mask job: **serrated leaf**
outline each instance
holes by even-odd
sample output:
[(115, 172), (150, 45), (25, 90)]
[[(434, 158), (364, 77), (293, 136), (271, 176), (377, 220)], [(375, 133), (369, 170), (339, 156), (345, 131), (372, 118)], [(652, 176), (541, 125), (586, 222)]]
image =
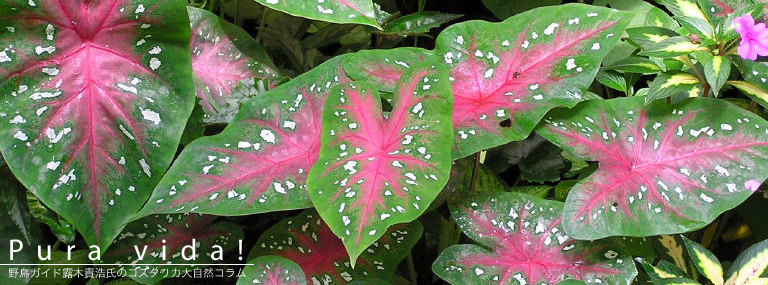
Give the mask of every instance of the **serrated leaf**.
[(398, 18), (386, 24), (380, 33), (383, 34), (390, 35), (407, 36), (427, 33), (431, 30), (438, 27), (464, 16), (459, 14), (451, 14), (434, 11), (424, 11), (411, 14)]
[(698, 271), (707, 278), (715, 285), (722, 285), (724, 281), (723, 278), (723, 268), (716, 256), (710, 251), (703, 246), (683, 236), (684, 243), (693, 263), (698, 269)]
[(623, 75), (616, 72), (606, 71), (599, 71), (595, 79), (602, 84), (612, 89), (626, 93), (628, 91), (626, 78)]
[(681, 26), (689, 32), (695, 34), (699, 36), (701, 41), (706, 43), (705, 45), (714, 43), (715, 31), (715, 27), (708, 21), (704, 19), (697, 18), (685, 16), (678, 16), (674, 18), (681, 24)]
[(0, 142), (0, 150), (18, 179), (47, 205), (74, 224), (89, 245), (97, 245), (104, 251), (123, 226), (141, 206), (175, 154), (180, 136), (194, 103), (194, 88), (191, 76), (188, 20), (184, 1), (132, 1), (122, 0), (69, 2), (65, 5), (53, 0), (14, 1), (0, 2), (0, 25), (7, 27), (0, 36), (12, 49), (4, 48), (0, 65), (0, 90), (6, 95), (1, 110), (9, 116), (0, 120), (0, 134), (7, 138)]
[(402, 48), (382, 50), (366, 50), (355, 53), (344, 60), (344, 70), (351, 79), (356, 80), (364, 80), (373, 85), (380, 91), (389, 92), (394, 92), (398, 82), (404, 74), (411, 66), (425, 61), (434, 56), (432, 52), (419, 48), (407, 48)]
[(673, 278), (684, 278), (689, 277), (684, 271), (673, 264), (665, 260), (660, 260), (656, 267), (644, 260), (641, 263), (641, 264), (652, 281), (657, 280)]
[(757, 85), (750, 82), (742, 81), (727, 81), (728, 84), (735, 87), (754, 101), (765, 107), (768, 106), (768, 91), (762, 88), (762, 86)]
[(446, 183), (450, 172), (451, 127), (450, 118), (452, 104), (451, 91), (447, 73), (428, 62), (413, 67), (402, 76), (394, 95), (392, 112), (385, 116), (381, 109), (381, 100), (378, 92), (368, 84), (362, 82), (345, 84), (332, 89), (324, 110), (322, 147), (318, 161), (311, 170), (307, 184), (311, 199), (321, 215), (333, 232), (342, 238), (353, 262), (359, 254), (383, 235), (388, 227), (395, 224), (412, 221), (424, 212)]
[(598, 161), (600, 168), (593, 174), (573, 187), (566, 201), (564, 227), (566, 232), (578, 239), (594, 239), (614, 235), (637, 236), (678, 233), (700, 228), (712, 221), (720, 214), (738, 205), (751, 195), (768, 176), (764, 168), (768, 165), (768, 122), (754, 114), (723, 101), (706, 98), (687, 99), (672, 105), (657, 101), (645, 107), (643, 98), (633, 97), (598, 101), (587, 101), (570, 110), (554, 110), (537, 129), (538, 133), (564, 149), (585, 160)]
[[(657, 246), (657, 250), (662, 260), (670, 260), (675, 263), (673, 266), (683, 271), (687, 274), (691, 274), (695, 273), (695, 265), (688, 263), (690, 256), (686, 250), (684, 250), (685, 245), (681, 235), (660, 235), (655, 241)], [(666, 271), (675, 272), (673, 268), (668, 266), (666, 267)], [(667, 266), (667, 265), (660, 262), (659, 265)]]
[(465, 157), (475, 152), (525, 138), (547, 111), (556, 106), (572, 106), (581, 100), (585, 89), (591, 84), (603, 58), (616, 43), (630, 20), (629, 14), (611, 9), (577, 4), (567, 4), (554, 7), (537, 8), (514, 16), (500, 23), (473, 21), (453, 25), (442, 32), (437, 41), (437, 53), (451, 69), (455, 102), (453, 117), (455, 140), (454, 158)]
[(307, 281), (304, 272), (298, 264), (289, 259), (278, 256), (263, 256), (251, 260), (247, 263), (252, 264), (245, 266), (242, 276), (238, 278), (237, 285), (263, 284), (264, 285), (306, 285)]
[(637, 46), (644, 49), (651, 47), (660, 43), (668, 39), (679, 35), (679, 34), (669, 29), (661, 27), (655, 27), (650, 26), (646, 27), (642, 27), (630, 28), (626, 30), (628, 36), (630, 41)]
[(696, 52), (695, 56), (699, 62), (704, 66), (704, 75), (713, 93), (716, 97), (719, 96), (720, 90), (727, 81), (731, 71), (731, 61), (729, 57), (723, 56), (717, 56), (713, 55), (709, 52)]
[(645, 21), (645, 25), (649, 26), (653, 26), (657, 27), (670, 29), (673, 30), (679, 28), (679, 24), (671, 17), (664, 11), (656, 7), (654, 7), (648, 11)]
[[(357, 280), (362, 280), (372, 277), (390, 278), (398, 266), (421, 236), (423, 230), (418, 222), (398, 225), (391, 228), (369, 248), (361, 254), (355, 263), (351, 263), (343, 242), (330, 229), (314, 210), (307, 210), (294, 217), (284, 219), (263, 233), (249, 255), (249, 259), (265, 255), (276, 255), (292, 260), (300, 266), (306, 275), (307, 284), (345, 284)], [(356, 264), (353, 269), (352, 264)]]
[(687, 73), (663, 73), (658, 75), (650, 85), (645, 101), (647, 105), (655, 100), (683, 94), (689, 97), (697, 97), (703, 93), (704, 88), (697, 78)]
[(765, 285), (766, 279), (764, 274), (768, 268), (768, 240), (764, 240), (751, 246), (741, 253), (732, 264), (727, 274), (728, 278), (725, 284), (728, 285)]
[(337, 23), (354, 23), (367, 25), (381, 29), (379, 23), (376, 19), (376, 11), (371, 0), (330, 0), (322, 2), (310, 1), (272, 0), (254, 0), (257, 2), (269, 8), (277, 10), (294, 16), (323, 21)]
[(266, 53), (247, 32), (207, 11), (202, 9), (188, 7), (192, 33), (191, 37), (192, 63), (196, 78), (197, 96), (202, 99), (201, 103), (208, 117), (205, 122), (212, 123), (229, 123), (237, 111), (240, 103), (245, 99), (262, 93), (280, 78), (272, 62)]
[(704, 20), (709, 21), (708, 17), (706, 16), (704, 12), (699, 5), (695, 0), (659, 0), (658, 2), (665, 6), (671, 11), (673, 15), (678, 16), (682, 16)]
[[(244, 233), (238, 225), (225, 221), (218, 221), (216, 216), (193, 214), (169, 214), (167, 215), (152, 215), (139, 219), (128, 224), (110, 249), (105, 254), (103, 258), (104, 262), (110, 264), (124, 264), (116, 268), (123, 268), (129, 272), (135, 267), (139, 267), (143, 264), (178, 264), (178, 266), (164, 266), (168, 271), (189, 269), (201, 266), (189, 264), (207, 264), (224, 259), (213, 259), (227, 257), (226, 252), (238, 247), (238, 241), (243, 239)], [(146, 284), (153, 284), (169, 277), (162, 274), (153, 275), (149, 274), (130, 276), (130, 278)]]
[(330, 88), (348, 81), (341, 66), (344, 56), (335, 58), (263, 95), (244, 102), (238, 115), (220, 134), (199, 139), (188, 145), (158, 185), (142, 213), (160, 213), (191, 212), (224, 215), (240, 215), (311, 207), (305, 184), (307, 174), (319, 155), (322, 109)]
[(611, 70), (615, 70), (624, 73), (635, 73), (648, 74), (661, 73), (663, 70), (653, 61), (649, 59), (640, 57), (633, 56), (617, 62), (605, 68)]
[(686, 278), (667, 278), (665, 279), (655, 280), (654, 279), (653, 284), (660, 285), (701, 285), (701, 284), (693, 280)]
[(562, 203), (538, 198), (520, 193), (497, 193), (488, 195), (476, 195), (451, 206), (452, 215), (463, 232), (472, 239), (488, 249), (475, 245), (466, 244), (454, 245), (442, 252), (431, 268), (435, 274), (452, 284), (554, 284), (569, 277), (581, 280), (588, 280), (592, 283), (613, 284), (630, 284), (637, 272), (630, 256), (623, 256), (600, 242), (577, 241), (572, 239), (562, 231), (561, 219)]
[(656, 44), (647, 47), (638, 54), (651, 57), (666, 58), (673, 58), (682, 55), (686, 55), (693, 52), (704, 50), (707, 49), (700, 44), (692, 42), (690, 39), (682, 36), (675, 36), (663, 40)]

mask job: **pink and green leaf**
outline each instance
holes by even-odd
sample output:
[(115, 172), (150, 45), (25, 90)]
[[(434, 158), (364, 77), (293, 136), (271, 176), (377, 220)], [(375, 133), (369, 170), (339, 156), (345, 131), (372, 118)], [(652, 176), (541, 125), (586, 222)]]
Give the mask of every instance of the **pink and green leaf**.
[(0, 25), (5, 27), (0, 34), (0, 90), (4, 95), (0, 112), (0, 134), (7, 138), (0, 141), (0, 150), (18, 179), (47, 205), (75, 225), (88, 244), (97, 245), (104, 251), (120, 230), (139, 209), (173, 158), (183, 129), (194, 103), (189, 42), (189, 24), (184, 1), (131, 1), (123, 0), (62, 2), (55, 0), (16, 1), (0, 2)]
[(330, 88), (348, 81), (341, 65), (345, 57), (337, 57), (263, 95), (244, 101), (241, 110), (230, 125), (220, 134), (199, 139), (187, 146), (160, 182), (142, 213), (162, 213), (191, 212), (224, 215), (241, 215), (291, 209), (307, 208), (312, 206), (305, 185), (308, 172), (317, 159), (320, 152), (321, 142), (322, 110)]
[[(104, 262), (111, 264), (122, 264), (117, 268), (124, 268), (129, 271), (136, 267), (141, 268), (152, 268), (152, 266), (141, 264), (178, 264), (178, 266), (163, 267), (171, 272), (174, 268), (183, 270), (199, 266), (187, 264), (205, 264), (220, 261), (232, 250), (238, 248), (238, 241), (244, 239), (244, 234), (239, 226), (225, 221), (218, 221), (216, 216), (192, 214), (172, 214), (170, 215), (151, 215), (132, 222), (128, 224), (112, 246), (104, 255)], [(148, 284), (154, 284), (165, 278), (164, 274), (146, 276), (133, 276), (132, 279)], [(192, 257), (193, 243), (195, 251), (195, 260), (185, 260)], [(143, 255), (140, 261), (137, 255)]]
[(539, 134), (580, 158), (598, 162), (600, 166), (597, 171), (574, 186), (567, 197), (564, 213), (564, 230), (578, 239), (595, 239), (613, 235), (640, 236), (679, 233), (697, 229), (709, 223), (722, 213), (738, 205), (751, 195), (768, 176), (768, 122), (756, 115), (723, 101), (704, 98), (687, 99), (673, 105), (657, 101), (645, 107), (642, 97), (585, 102), (570, 110), (558, 110), (551, 112), (537, 130)]
[(397, 225), (391, 228), (377, 241), (357, 258), (356, 262), (351, 262), (343, 243), (330, 229), (314, 210), (306, 210), (298, 215), (281, 221), (263, 233), (249, 255), (249, 259), (265, 255), (275, 255), (289, 259), (297, 263), (305, 273), (308, 284), (347, 284), (356, 280), (363, 280), (373, 277), (388, 279), (393, 275), (399, 263), (404, 259), (421, 236), (423, 230), (421, 225), (417, 222)]
[(280, 78), (271, 60), (266, 53), (247, 32), (232, 24), (205, 10), (192, 7), (188, 7), (192, 32), (191, 38), (192, 64), (196, 77), (197, 96), (201, 99), (201, 103), (208, 117), (206, 122), (229, 123), (243, 100), (259, 94), (272, 87)]
[(402, 48), (383, 50), (366, 50), (358, 52), (348, 57), (344, 63), (344, 68), (349, 77), (354, 80), (364, 80), (373, 85), (380, 91), (389, 92), (394, 92), (398, 82), (404, 74), (411, 66), (425, 61), (434, 56), (433, 52), (419, 48), (407, 48)]
[(307, 281), (304, 273), (300, 266), (292, 260), (278, 256), (263, 256), (251, 260), (247, 263), (252, 264), (246, 266), (243, 271), (244, 276), (238, 277), (237, 285), (249, 285), (253, 284), (274, 285), (306, 285)]
[(294, 16), (323, 21), (337, 23), (350, 23), (367, 25), (381, 29), (376, 14), (377, 13), (372, 0), (336, 0), (314, 1), (274, 0), (254, 0), (257, 2), (269, 8), (283, 12)]
[(630, 284), (637, 273), (631, 256), (620, 254), (606, 243), (574, 240), (564, 232), (561, 222), (563, 203), (555, 201), (541, 199), (521, 193), (495, 193), (484, 195), (477, 195), (451, 206), (451, 212), (455, 220), (466, 236), (483, 246), (464, 244), (451, 246), (442, 252), (432, 267), (435, 274), (452, 284), (555, 284), (568, 278), (579, 279), (591, 284)]
[(371, 85), (361, 81), (336, 87), (331, 90), (325, 109), (323, 120), (322, 147), (319, 160), (311, 170), (307, 183), (312, 201), (333, 232), (343, 240), (353, 262), (367, 248), (385, 234), (389, 227), (396, 224), (411, 222), (424, 212), (446, 183), (449, 176), (451, 160), (451, 126), (450, 117), (452, 105), (451, 91), (447, 72), (427, 62), (412, 67), (400, 79), (392, 101), (393, 111), (385, 114), (382, 110), (380, 94)]
[(602, 60), (616, 43), (632, 17), (628, 13), (600, 7), (576, 4), (568, 4), (555, 7), (538, 8), (514, 16), (500, 23), (473, 21), (453, 25), (442, 32), (437, 41), (437, 53), (451, 69), (452, 84), (455, 100), (453, 117), (455, 140), (454, 158), (461, 158), (481, 150), (526, 138), (548, 110), (558, 106), (572, 106), (579, 102), (585, 89), (592, 83)]

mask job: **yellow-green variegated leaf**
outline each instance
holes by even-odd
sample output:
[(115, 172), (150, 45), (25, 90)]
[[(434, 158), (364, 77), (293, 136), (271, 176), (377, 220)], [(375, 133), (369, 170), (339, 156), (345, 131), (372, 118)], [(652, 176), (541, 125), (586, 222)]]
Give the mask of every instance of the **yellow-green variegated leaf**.
[(701, 245), (685, 237), (682, 237), (685, 245), (693, 263), (698, 268), (699, 272), (710, 280), (715, 285), (722, 285), (724, 281), (723, 278), (723, 270), (721, 264), (714, 254)]
[(648, 47), (638, 54), (642, 55), (663, 58), (670, 58), (706, 49), (699, 44), (692, 42), (688, 38), (681, 36), (675, 36), (663, 40), (658, 43)]
[(641, 57), (632, 56), (628, 58), (621, 60), (605, 68), (608, 69), (618, 71), (624, 73), (630, 73), (651, 74), (663, 72), (662, 68), (653, 61), (649, 59)]
[(704, 88), (697, 78), (687, 73), (678, 73), (674, 74), (668, 73), (664, 73), (658, 75), (654, 81), (650, 85), (648, 94), (646, 98), (646, 104), (658, 99), (669, 97), (682, 94), (687, 95), (687, 97), (697, 97), (700, 95)]
[(642, 260), (641, 265), (646, 272), (648, 276), (651, 281), (658, 280), (673, 278), (686, 278), (689, 276), (684, 271), (676, 266), (676, 265), (665, 260), (661, 260), (657, 265), (653, 265), (646, 260)]
[(653, 284), (660, 285), (701, 285), (701, 284), (693, 280), (685, 278), (668, 278), (670, 279), (665, 279), (654, 281)]
[(716, 56), (706, 51), (702, 51), (694, 54), (696, 58), (704, 67), (704, 75), (714, 95), (718, 96), (720, 90), (726, 82), (731, 72), (731, 61), (729, 57), (723, 56)]
[(762, 285), (766, 284), (766, 278), (761, 277), (765, 272), (768, 267), (768, 240), (765, 240), (750, 247), (745, 251), (740, 254), (731, 266), (727, 276), (729, 277), (725, 284), (728, 285)]
[(673, 15), (678, 16), (686, 17), (695, 18), (701, 19), (709, 22), (710, 21), (704, 12), (695, 0), (660, 0), (657, 1), (666, 7), (671, 11)]
[(742, 93), (746, 95), (764, 107), (768, 107), (768, 91), (757, 85), (750, 82), (742, 81), (728, 81), (727, 84), (731, 85), (739, 89)]
[(630, 42), (637, 46), (645, 49), (657, 45), (663, 41), (673, 37), (680, 36), (680, 35), (672, 30), (666, 28), (660, 27), (647, 26), (645, 27), (630, 28), (626, 30)]

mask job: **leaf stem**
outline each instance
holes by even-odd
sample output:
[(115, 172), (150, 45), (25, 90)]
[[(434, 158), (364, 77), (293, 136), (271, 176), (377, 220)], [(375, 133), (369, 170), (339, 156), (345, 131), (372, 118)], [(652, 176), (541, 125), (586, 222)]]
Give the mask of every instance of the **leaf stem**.
[(418, 285), (418, 280), (417, 278), (418, 274), (416, 270), (415, 271), (415, 266), (412, 254), (413, 253), (409, 252), (406, 261), (409, 273), (409, 277), (411, 285)]
[(474, 156), (474, 164), (472, 172), (472, 174), (469, 187), (469, 192), (474, 192), (476, 187), (478, 177), (478, 173), (480, 168), (480, 164), (481, 156), (480, 152), (476, 152)]
[(685, 55), (687, 56), (681, 56), (681, 61), (693, 71), (699, 81), (704, 87), (703, 97), (707, 97), (709, 92), (711, 88), (708, 83), (705, 77), (701, 72), (692, 62), (689, 57), (690, 56)]
[(255, 39), (256, 42), (263, 45), (261, 41), (261, 36), (264, 29), (266, 25), (267, 15), (268, 17), (269, 8), (265, 6), (262, 6), (263, 8), (262, 14), (259, 20), (259, 23), (258, 32)]

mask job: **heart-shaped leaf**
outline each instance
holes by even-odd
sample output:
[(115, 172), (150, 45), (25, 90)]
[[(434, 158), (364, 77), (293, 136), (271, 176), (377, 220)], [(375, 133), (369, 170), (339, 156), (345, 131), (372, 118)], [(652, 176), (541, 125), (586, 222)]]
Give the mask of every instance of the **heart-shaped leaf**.
[(562, 231), (561, 218), (563, 203), (555, 201), (539, 199), (529, 195), (518, 193), (495, 193), (486, 195), (477, 195), (451, 206), (451, 213), (464, 234), (488, 249), (476, 245), (464, 244), (451, 246), (442, 252), (432, 267), (435, 274), (453, 284), (555, 284), (567, 278), (573, 278), (586, 281), (591, 284), (630, 284), (637, 273), (631, 256), (621, 255), (616, 251), (607, 247), (605, 243), (573, 240)]
[(453, 25), (441, 33), (437, 41), (437, 52), (450, 68), (455, 100), (453, 117), (455, 137), (454, 158), (460, 158), (481, 150), (526, 138), (546, 112), (555, 106), (573, 106), (582, 99), (582, 93), (592, 82), (603, 58), (616, 43), (632, 17), (629, 13), (599, 7), (576, 4), (569, 4), (555, 7), (538, 8), (512, 17), (500, 23), (474, 21)]
[(319, 155), (322, 108), (330, 88), (347, 81), (341, 66), (344, 57), (337, 57), (263, 95), (244, 102), (238, 115), (228, 127), (220, 134), (199, 139), (187, 146), (159, 184), (142, 212), (151, 213), (193, 212), (226, 215), (241, 215), (281, 210), (311, 207), (305, 184), (307, 174)]
[(552, 111), (537, 131), (547, 139), (581, 158), (599, 162), (600, 166), (596, 172), (576, 185), (568, 195), (564, 212), (564, 227), (567, 233), (579, 239), (595, 239), (612, 235), (643, 236), (686, 232), (706, 225), (721, 213), (734, 207), (749, 197), (768, 176), (768, 123), (760, 117), (726, 102), (704, 98), (687, 99), (673, 106), (657, 101), (644, 108), (642, 96), (609, 100), (584, 102), (573, 109)]
[(433, 56), (433, 52), (418, 48), (396, 48), (398, 49), (378, 50), (366, 50), (355, 53), (347, 58), (344, 63), (344, 69), (350, 78), (356, 80), (364, 80), (373, 85), (380, 91), (391, 92), (395, 91), (398, 82), (409, 68), (415, 64), (425, 61)]
[(280, 78), (271, 60), (266, 53), (247, 32), (207, 11), (202, 9), (188, 7), (190, 23), (192, 30), (191, 43), (193, 68), (196, 76), (197, 94), (208, 117), (205, 121), (212, 122), (229, 123), (238, 110), (239, 105), (244, 99), (262, 93)]
[(243, 272), (243, 276), (238, 279), (237, 285), (249, 285), (253, 284), (276, 285), (306, 285), (307, 281), (304, 273), (299, 265), (287, 258), (276, 256), (263, 256), (249, 261), (249, 265), (244, 268)]
[(446, 183), (450, 172), (451, 130), (450, 116), (452, 104), (448, 73), (429, 62), (413, 66), (402, 76), (394, 95), (392, 112), (386, 115), (382, 112), (380, 95), (370, 84), (359, 82), (342, 85), (331, 90), (324, 112), (320, 158), (311, 171), (307, 183), (312, 201), (333, 232), (342, 239), (354, 264), (358, 255), (382, 236), (390, 225), (413, 221), (424, 212)]
[(381, 28), (377, 20), (376, 13), (372, 0), (336, 0), (314, 1), (273, 0), (255, 0), (255, 1), (272, 9), (278, 10), (294, 16), (336, 23), (353, 23), (369, 25), (377, 28)]
[[(232, 223), (224, 221), (217, 221), (217, 216), (193, 214), (174, 214), (170, 215), (151, 215), (132, 222), (128, 224), (110, 249), (104, 256), (105, 263), (114, 264), (125, 264), (119, 267), (131, 272), (132, 268), (151, 268), (155, 266), (142, 266), (142, 264), (179, 264), (179, 266), (165, 266), (164, 269), (171, 271), (175, 269), (190, 270), (190, 266), (197, 267), (197, 265), (183, 265), (187, 264), (205, 264), (223, 260), (228, 257), (226, 252), (239, 246), (238, 241), (243, 239), (244, 235), (240, 227)], [(167, 277), (163, 274), (149, 275), (137, 275), (130, 278), (146, 284), (154, 284)]]
[(451, 14), (432, 11), (425, 11), (403, 16), (387, 23), (381, 33), (387, 35), (393, 35), (404, 36), (424, 34), (435, 28), (437, 28), (448, 22), (455, 20), (463, 16), (459, 14)]
[(308, 284), (347, 284), (356, 280), (362, 280), (372, 277), (378, 277), (389, 279), (394, 273), (398, 265), (406, 256), (422, 234), (422, 226), (417, 222), (393, 226), (382, 237), (363, 253), (359, 257), (354, 268), (341, 240), (335, 235), (314, 210), (307, 210), (294, 217), (284, 219), (263, 233), (249, 255), (249, 259), (265, 255), (273, 255), (285, 257), (299, 264), (306, 275)]
[(174, 156), (183, 130), (194, 103), (194, 86), (192, 80), (189, 44), (189, 24), (184, 0), (138, 1), (116, 0), (93, 1), (15, 0), (0, 2), (0, 26), (5, 27), (0, 35), (4, 45), (0, 54), (0, 90), (4, 95), (0, 113), (0, 134), (7, 138), (0, 141), (0, 150), (18, 179), (45, 203), (75, 225), (88, 243), (105, 250), (123, 226), (142, 205)]

